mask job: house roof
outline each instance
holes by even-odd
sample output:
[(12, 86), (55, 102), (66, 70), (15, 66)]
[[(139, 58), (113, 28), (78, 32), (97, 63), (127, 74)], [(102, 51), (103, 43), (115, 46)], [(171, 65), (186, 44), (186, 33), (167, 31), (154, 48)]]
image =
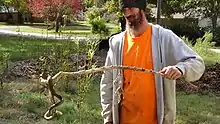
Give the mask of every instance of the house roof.
[[(8, 11), (5, 6), (0, 6), (0, 12), (4, 13), (7, 12), (8, 12)], [(13, 7), (11, 6), (8, 8), (10, 12), (17, 12), (17, 10)]]

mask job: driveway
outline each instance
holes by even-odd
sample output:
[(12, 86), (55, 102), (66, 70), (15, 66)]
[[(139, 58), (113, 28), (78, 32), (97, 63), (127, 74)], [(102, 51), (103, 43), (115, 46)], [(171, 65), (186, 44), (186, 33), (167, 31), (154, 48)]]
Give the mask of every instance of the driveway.
[(220, 49), (210, 49), (213, 51), (217, 53), (220, 53)]
[(60, 40), (71, 40), (69, 39), (74, 40), (85, 41), (89, 39), (90, 40), (96, 40), (100, 38), (91, 38), (79, 36), (67, 36), (56, 34), (47, 34), (35, 33), (23, 32), (19, 32), (13, 31), (10, 29), (19, 28), (29, 28), (29, 26), (0, 26), (0, 35), (1, 35), (5, 36), (3, 35), (15, 36), (19, 36), (31, 38), (47, 39)]
[[(0, 35), (5, 35), (16, 36), (20, 36), (32, 38), (48, 39), (59, 40), (73, 40), (84, 41), (91, 40), (89, 41), (93, 40), (96, 41), (101, 39), (99, 38), (90, 38), (86, 37), (72, 36), (65, 36), (57, 34), (46, 34), (34, 33), (20, 32), (12, 31), (9, 29), (16, 28), (30, 28), (30, 26), (0, 26)], [(220, 49), (210, 49), (213, 51), (217, 53), (220, 53)]]

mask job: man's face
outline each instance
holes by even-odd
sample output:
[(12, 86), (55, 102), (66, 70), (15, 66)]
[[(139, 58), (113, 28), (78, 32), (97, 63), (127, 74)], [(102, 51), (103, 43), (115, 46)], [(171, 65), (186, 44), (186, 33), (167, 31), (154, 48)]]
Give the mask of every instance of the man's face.
[(138, 8), (124, 8), (123, 11), (123, 13), (127, 23), (128, 23), (129, 27), (133, 29), (138, 29), (141, 24), (142, 20), (142, 14), (140, 9)]

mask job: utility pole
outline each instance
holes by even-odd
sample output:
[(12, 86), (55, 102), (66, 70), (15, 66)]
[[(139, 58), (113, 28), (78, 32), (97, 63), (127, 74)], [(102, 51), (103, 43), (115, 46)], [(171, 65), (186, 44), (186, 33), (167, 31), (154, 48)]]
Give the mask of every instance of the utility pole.
[(157, 21), (156, 19), (157, 23), (156, 21), (157, 24), (161, 24), (161, 4), (162, 0), (157, 0)]

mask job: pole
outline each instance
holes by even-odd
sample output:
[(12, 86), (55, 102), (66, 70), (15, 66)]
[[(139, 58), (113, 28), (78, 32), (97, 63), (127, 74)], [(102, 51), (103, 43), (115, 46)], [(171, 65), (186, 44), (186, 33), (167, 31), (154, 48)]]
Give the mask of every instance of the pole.
[(157, 0), (157, 21), (156, 19), (157, 23), (156, 21), (157, 24), (161, 24), (161, 1), (163, 0)]

